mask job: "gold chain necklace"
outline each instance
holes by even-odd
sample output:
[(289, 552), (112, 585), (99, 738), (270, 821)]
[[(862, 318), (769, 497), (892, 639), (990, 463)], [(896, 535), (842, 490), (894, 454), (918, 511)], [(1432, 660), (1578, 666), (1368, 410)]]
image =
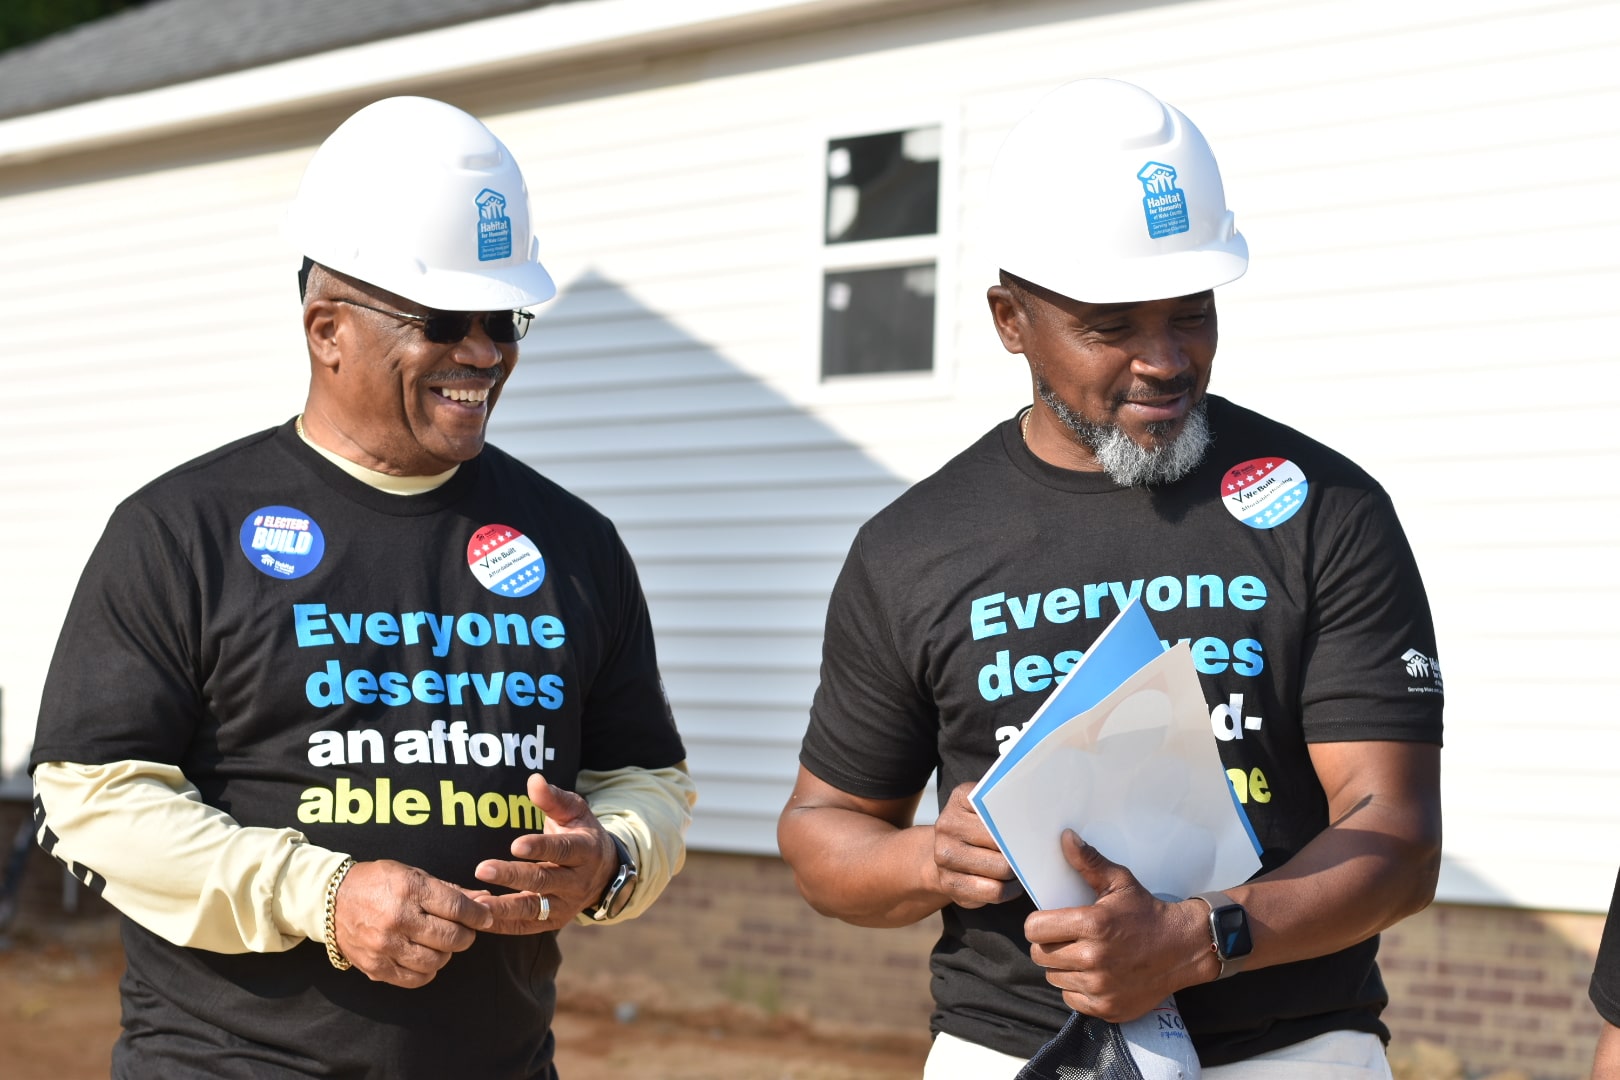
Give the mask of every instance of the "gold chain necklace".
[(1024, 412), (1020, 425), (1022, 439), (1027, 446), (1028, 443), (1028, 433), (1031, 415), (1033, 411), (1033, 407), (1030, 408)]

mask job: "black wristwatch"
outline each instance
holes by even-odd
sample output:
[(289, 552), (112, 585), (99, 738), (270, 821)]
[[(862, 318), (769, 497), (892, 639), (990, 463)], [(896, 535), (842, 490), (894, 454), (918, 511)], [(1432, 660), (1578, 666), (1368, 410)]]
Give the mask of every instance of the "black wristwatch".
[(634, 859), (623, 841), (609, 832), (619, 858), (619, 867), (594, 908), (589, 909), (591, 918), (596, 921), (604, 921), (619, 915), (629, 903), (638, 874)]
[(1212, 947), (1220, 963), (1219, 980), (1235, 974), (1243, 969), (1254, 947), (1245, 909), (1221, 891), (1199, 893), (1195, 896), (1210, 906), (1209, 924), (1212, 938)]

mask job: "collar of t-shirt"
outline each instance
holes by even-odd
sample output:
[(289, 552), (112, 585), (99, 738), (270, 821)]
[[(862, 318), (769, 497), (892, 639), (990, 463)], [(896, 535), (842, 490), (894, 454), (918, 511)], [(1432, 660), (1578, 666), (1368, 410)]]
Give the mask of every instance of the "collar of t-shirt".
[(446, 483), (457, 473), (459, 465), (441, 473), (427, 476), (397, 476), (368, 469), (339, 455), (316, 443), (301, 429), (298, 436), (312, 449), (356, 479), (378, 490), (395, 495), (418, 495), (434, 490)]

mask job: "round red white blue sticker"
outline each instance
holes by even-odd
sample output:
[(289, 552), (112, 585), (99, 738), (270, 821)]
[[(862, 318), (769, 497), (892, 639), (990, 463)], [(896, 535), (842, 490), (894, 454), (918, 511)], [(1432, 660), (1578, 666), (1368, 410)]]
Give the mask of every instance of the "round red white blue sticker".
[(246, 517), (240, 529), (239, 538), (242, 551), (252, 565), (263, 573), (273, 578), (290, 580), (302, 577), (316, 568), (324, 554), (324, 538), (321, 529), (307, 514), (294, 508), (283, 506), (268, 506), (254, 511)]
[(498, 595), (517, 597), (527, 595), (540, 587), (545, 575), (545, 562), (537, 546), (524, 534), (512, 527), (492, 523), (474, 533), (467, 550), (469, 568), (483, 586)]
[(1249, 460), (1227, 470), (1222, 479), (1221, 499), (1228, 510), (1239, 522), (1257, 529), (1274, 528), (1291, 518), (1303, 505), (1308, 492), (1308, 482), (1302, 470), (1294, 463), (1286, 459), (1268, 457)]

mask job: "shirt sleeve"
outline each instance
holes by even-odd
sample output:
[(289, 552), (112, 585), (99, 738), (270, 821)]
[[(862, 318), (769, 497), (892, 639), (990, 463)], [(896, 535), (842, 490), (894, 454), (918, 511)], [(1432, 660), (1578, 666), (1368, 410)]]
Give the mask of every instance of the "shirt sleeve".
[(125, 760), (100, 765), (42, 761), (34, 770), (39, 844), (82, 879), (99, 886), (105, 900), (138, 924), (174, 944), (223, 953), (284, 952), (307, 938), (324, 939), (326, 883), (347, 855), (311, 845), (297, 830), (244, 827), (223, 811), (205, 804), (196, 789), (175, 766), (140, 760)]
[(1589, 988), (1589, 997), (1600, 1016), (1609, 1023), (1620, 1026), (1620, 878), (1617, 878), (1616, 887), (1604, 927)]
[[(607, 771), (581, 770), (576, 781), (576, 792), (584, 797), (603, 826), (624, 842), (636, 859), (637, 881), (629, 903), (619, 915), (603, 922), (622, 922), (639, 916), (652, 905), (684, 863), (685, 849), (684, 837), (698, 796), (684, 761), (674, 766), (660, 769), (625, 768)], [(575, 921), (590, 925), (599, 925), (586, 913), (581, 913)]]
[(603, 649), (601, 664), (591, 677), (581, 722), (581, 769), (609, 773), (627, 768), (656, 769), (675, 767), (687, 758), (660, 675), (651, 618), (634, 563), (616, 532), (609, 532), (606, 557), (612, 562), (601, 570)]
[(1378, 488), (1359, 499), (1323, 545), (1302, 654), (1307, 675), (1301, 697), (1302, 725), (1307, 742), (1380, 740), (1442, 742), (1443, 685), (1431, 613), (1417, 563), (1388, 495)]
[(903, 798), (921, 792), (938, 766), (938, 708), (916, 672), (909, 670), (894, 636), (894, 622), (864, 559), (862, 537), (858, 536), (833, 587), (826, 620), (820, 675), (799, 762), (814, 775), (841, 790), (867, 799)]

